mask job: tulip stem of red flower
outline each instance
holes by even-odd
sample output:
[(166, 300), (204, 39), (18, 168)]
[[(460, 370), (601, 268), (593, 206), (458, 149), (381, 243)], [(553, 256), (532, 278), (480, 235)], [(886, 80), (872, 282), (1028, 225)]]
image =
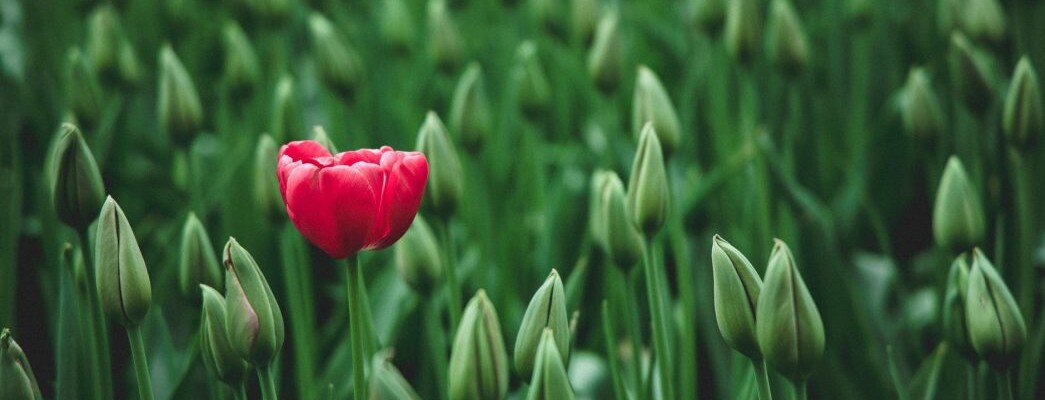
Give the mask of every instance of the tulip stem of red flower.
[(460, 295), (460, 289), (458, 285), (456, 271), (456, 260), (454, 244), (450, 228), (450, 218), (443, 218), (439, 223), (440, 234), (443, 240), (446, 264), (446, 280), (449, 299), (450, 331), (451, 333), (456, 331), (461, 315), (462, 309)]
[(258, 366), (257, 372), (263, 400), (277, 400), (278, 397), (271, 365), (267, 365), (265, 366)]
[(367, 399), (366, 393), (367, 385), (365, 377), (365, 367), (366, 357), (364, 348), (363, 315), (359, 280), (360, 279), (358, 255), (352, 255), (347, 258), (346, 279), (348, 300), (349, 318), (353, 365), (353, 384), (355, 399)]
[(148, 363), (141, 331), (140, 325), (127, 326), (127, 331), (132, 355), (132, 359), (139, 391), (139, 398), (142, 400), (153, 400), (153, 393), (150, 374), (148, 368)]
[(652, 318), (652, 328), (655, 357), (658, 367), (658, 374), (661, 385), (661, 391), (666, 399), (675, 399), (672, 381), (671, 354), (668, 348), (668, 334), (670, 326), (666, 317), (662, 300), (663, 290), (657, 271), (654, 242), (653, 237), (647, 237), (646, 258), (644, 265), (647, 288), (648, 300)]
[(95, 394), (100, 399), (107, 399), (112, 398), (111, 377), (109, 373), (110, 369), (108, 336), (106, 321), (101, 306), (97, 289), (96, 267), (92, 256), (91, 247), (87, 231), (85, 229), (78, 232), (81, 243), (81, 249), (87, 283), (87, 294), (89, 321), (90, 360), (95, 364), (92, 372), (91, 372)]

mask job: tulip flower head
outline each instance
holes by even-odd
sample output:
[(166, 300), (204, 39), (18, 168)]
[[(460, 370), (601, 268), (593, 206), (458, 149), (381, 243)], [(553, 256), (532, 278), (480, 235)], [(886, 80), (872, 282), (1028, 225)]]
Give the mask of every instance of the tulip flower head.
[(0, 399), (43, 399), (34, 374), (22, 349), (12, 338), (9, 330), (5, 328), (0, 334)]
[(973, 261), (969, 271), (966, 298), (966, 321), (968, 325), (969, 340), (978, 354), (993, 367), (1000, 370), (1006, 369), (1018, 360), (1027, 335), (1026, 325), (1019, 308), (1003, 279), (983, 253), (976, 247), (973, 251)]

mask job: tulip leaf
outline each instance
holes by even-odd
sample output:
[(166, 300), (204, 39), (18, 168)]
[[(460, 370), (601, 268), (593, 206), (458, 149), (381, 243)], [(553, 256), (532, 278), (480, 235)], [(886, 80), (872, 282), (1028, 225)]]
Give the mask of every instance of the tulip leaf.
[(922, 363), (908, 384), (906, 390), (906, 396), (901, 395), (901, 398), (916, 400), (930, 400), (936, 398), (937, 386), (941, 373), (943, 362), (949, 350), (947, 344), (941, 343)]

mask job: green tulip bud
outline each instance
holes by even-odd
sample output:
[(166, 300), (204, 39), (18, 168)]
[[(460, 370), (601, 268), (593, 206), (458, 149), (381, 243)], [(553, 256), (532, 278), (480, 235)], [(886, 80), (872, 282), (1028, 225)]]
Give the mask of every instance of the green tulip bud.
[(969, 340), (977, 353), (993, 367), (997, 369), (1006, 369), (1018, 360), (1023, 344), (1026, 339), (1026, 326), (1018, 305), (1001, 277), (980, 249), (976, 248), (973, 251), (973, 262), (969, 272), (966, 302), (966, 318), (968, 326)]
[(301, 113), (296, 98), (293, 79), (289, 75), (285, 75), (277, 82), (272, 104), (270, 126), (270, 130), (276, 143), (283, 143), (289, 140), (289, 138), (301, 131), (304, 125), (301, 118)]
[[(589, 214), (588, 218), (589, 224), (588, 228), (590, 232), (592, 240), (595, 245), (608, 253), (609, 249), (606, 239), (606, 224), (603, 218), (604, 207), (603, 205), (605, 186), (608, 179), (612, 171), (602, 169), (598, 169), (592, 173), (589, 201)], [(628, 222), (630, 225), (630, 218)]]
[(104, 200), (105, 192), (100, 172), (86, 141), (76, 126), (66, 123), (61, 126), (51, 160), (53, 181), (52, 201), (59, 220), (79, 231), (85, 231), (90, 223), (95, 220)]
[(677, 149), (680, 141), (680, 127), (678, 115), (665, 89), (656, 74), (644, 65), (638, 67), (632, 110), (632, 127), (636, 139), (641, 135), (643, 127), (648, 123), (652, 123), (654, 130), (663, 146), (666, 153), (671, 154)]
[(136, 326), (143, 320), (151, 304), (152, 294), (149, 274), (133, 231), (123, 211), (110, 195), (105, 201), (100, 212), (95, 242), (96, 252), (96, 260), (97, 288), (102, 307), (110, 318), (126, 327)]
[(618, 267), (629, 268), (637, 264), (643, 255), (643, 237), (632, 222), (628, 214), (626, 195), (622, 181), (616, 173), (606, 171), (601, 194), (602, 199), (600, 203), (601, 209), (598, 219), (602, 222), (601, 232), (604, 236), (606, 251)]
[(621, 72), (623, 68), (622, 45), (620, 41), (619, 22), (619, 17), (616, 10), (604, 12), (596, 27), (594, 39), (589, 51), (586, 65), (588, 74), (599, 89), (606, 93), (614, 91), (619, 84)]
[(426, 198), (425, 203), (431, 206), (438, 214), (449, 215), (455, 212), (463, 192), (463, 170), (454, 144), (451, 140), (443, 123), (434, 111), (428, 111), (418, 134), (417, 150), (425, 154), (430, 166), (435, 165), (430, 170), (429, 180), (425, 193)]
[(724, 42), (729, 53), (738, 63), (745, 64), (750, 63), (756, 54), (762, 38), (761, 25), (762, 23), (757, 1), (753, 0), (732, 0), (727, 9), (724, 31)]
[(202, 107), (195, 87), (188, 73), (171, 47), (167, 45), (161, 50), (160, 63), (161, 67), (158, 96), (158, 114), (161, 124), (168, 134), (172, 136), (176, 143), (184, 145), (188, 143), (193, 135), (199, 130), (202, 120)]
[(426, 296), (431, 294), (441, 280), (443, 272), (442, 260), (440, 254), (440, 248), (433, 231), (421, 215), (417, 215), (410, 227), (395, 246), (395, 258), (397, 270), (401, 278), (415, 290)]
[(901, 118), (905, 131), (910, 135), (921, 139), (935, 137), (941, 134), (943, 130), (944, 119), (942, 109), (938, 99), (932, 88), (929, 76), (922, 67), (911, 68), (906, 82), (899, 96)]
[(949, 53), (949, 62), (952, 85), (968, 109), (978, 114), (982, 114), (987, 111), (993, 98), (992, 77), (988, 57), (967, 40), (965, 36), (958, 32), (954, 32), (951, 36), (951, 43)]
[(693, 20), (697, 28), (712, 36), (718, 35), (721, 31), (726, 18), (727, 9), (728, 5), (726, 0), (691, 0), (689, 2)]
[(370, 376), (370, 385), (369, 400), (420, 400), (421, 398), (405, 378), (401, 374), (397, 368), (390, 361), (390, 351), (382, 351), (374, 356), (372, 363), (372, 368)]
[(548, 330), (552, 331), (557, 355), (568, 358), (570, 350), (570, 333), (565, 294), (562, 282), (556, 270), (552, 269), (548, 277), (539, 289), (535, 293), (528, 306), (521, 323), (514, 349), (514, 365), (520, 376), (527, 380), (534, 374), (535, 360), (538, 356), (539, 346), (543, 333)]
[(259, 368), (265, 367), (272, 363), (282, 347), (285, 333), (283, 317), (270, 287), (255, 260), (235, 239), (230, 237), (224, 251), (224, 263), (226, 270), (226, 327), (232, 347), (241, 357)]
[(182, 238), (180, 247), (179, 274), (179, 285), (183, 296), (191, 300), (198, 300), (198, 289), (201, 284), (213, 287), (221, 284), (221, 279), (219, 263), (206, 230), (195, 214), (190, 212), (182, 229)]
[(491, 133), (492, 129), (492, 117), (483, 80), (482, 69), (478, 63), (472, 62), (467, 68), (455, 89), (451, 102), (449, 123), (452, 130), (459, 135), (465, 147), (474, 151), (478, 149)]
[(1004, 37), (1006, 28), (1004, 13), (1000, 4), (995, 0), (964, 0), (960, 8), (961, 16), (961, 24), (963, 32), (976, 40), (996, 43), (1000, 43)]
[(78, 121), (88, 127), (93, 127), (100, 117), (104, 101), (96, 73), (86, 58), (78, 48), (69, 49), (67, 56), (66, 85), (68, 92), (69, 106)]
[(933, 211), (933, 227), (935, 242), (940, 246), (958, 252), (966, 250), (982, 243), (986, 233), (986, 223), (978, 192), (968, 176), (962, 163), (956, 156), (952, 156), (948, 161), (939, 185)]
[(789, 248), (783, 241), (777, 240), (771, 255), (756, 308), (756, 328), (759, 347), (766, 361), (791, 380), (796, 381), (803, 381), (810, 375), (814, 366), (823, 355), (825, 343), (824, 330), (820, 314), (795, 264), (794, 258)]
[(249, 95), (262, 77), (258, 58), (253, 46), (245, 33), (239, 25), (233, 21), (228, 21), (223, 28), (223, 40), (225, 56), (224, 61), (224, 79), (234, 94), (241, 95)]
[(1037, 75), (1027, 56), (1023, 56), (1017, 64), (1009, 91), (1004, 105), (1003, 124), (1004, 132), (1010, 141), (1016, 144), (1026, 144), (1035, 141), (1045, 128), (1045, 113)]
[(330, 21), (318, 13), (313, 13), (309, 19), (309, 24), (317, 74), (326, 86), (347, 101), (352, 99), (363, 75), (361, 62), (356, 51), (341, 35)]
[(464, 44), (459, 30), (448, 12), (445, 0), (429, 0), (427, 7), (428, 39), (429, 53), (439, 69), (443, 71), (451, 71), (462, 62)]
[(7, 400), (43, 400), (42, 396), (34, 374), (26, 356), (21, 348), (11, 336), (9, 329), (5, 328), (0, 333), (0, 398)]
[(333, 141), (322, 126), (313, 126), (313, 135), (311, 140), (319, 143), (325, 147), (332, 154), (337, 154), (338, 152), (337, 148)]
[(572, 35), (574, 40), (582, 45), (586, 46), (590, 44), (598, 20), (599, 4), (598, 0), (571, 0), (571, 8), (570, 13), (571, 19), (570, 23)]
[(551, 88), (538, 58), (536, 45), (531, 41), (524, 41), (518, 48), (516, 52), (516, 65), (514, 73), (519, 92), (519, 101), (525, 114), (532, 118), (538, 116), (543, 109), (548, 106), (551, 98)]
[(294, 0), (244, 0), (244, 2), (254, 18), (264, 23), (274, 25), (278, 25), (289, 17), (294, 8)]
[(944, 300), (942, 322), (944, 339), (960, 354), (970, 361), (976, 361), (978, 358), (969, 340), (968, 326), (966, 319), (966, 306), (970, 253), (963, 253), (954, 260), (949, 271)]
[(529, 0), (529, 11), (533, 18), (549, 33), (554, 36), (561, 37), (565, 34), (565, 20), (566, 16), (562, 0)]
[(95, 70), (105, 82), (131, 84), (136, 83), (139, 77), (139, 66), (132, 46), (126, 38), (120, 25), (118, 16), (114, 8), (109, 5), (103, 5), (96, 8), (90, 15), (87, 22), (87, 37), (86, 52)]
[(413, 43), (415, 36), (413, 19), (408, 6), (404, 0), (384, 0), (382, 4), (379, 29), (380, 36), (385, 45), (401, 53), (406, 53)]
[(652, 124), (647, 122), (643, 128), (639, 143), (632, 166), (632, 173), (628, 184), (627, 203), (633, 224), (637, 227), (648, 237), (654, 236), (663, 226), (667, 215), (669, 204), (669, 194), (667, 174), (660, 142)]
[(227, 314), (226, 310), (225, 299), (218, 291), (207, 285), (201, 283), (199, 287), (202, 291), (202, 313), (200, 327), (200, 346), (201, 358), (208, 371), (220, 380), (237, 388), (247, 377), (249, 367), (248, 363), (234, 350), (230, 341), (226, 327)]
[(809, 57), (809, 51), (807, 39), (800, 20), (790, 2), (786, 0), (773, 0), (770, 10), (767, 27), (767, 55), (771, 62), (787, 74), (796, 75), (806, 68)]
[(277, 179), (273, 179), (273, 174), (276, 169), (278, 151), (275, 142), (269, 134), (263, 134), (259, 139), (255, 150), (253, 183), (254, 196), (261, 212), (266, 215), (283, 215), (283, 205)]
[(748, 259), (738, 250), (720, 236), (715, 234), (712, 243), (713, 290), (716, 319), (721, 334), (728, 345), (753, 360), (760, 360), (762, 356), (757, 339), (756, 328), (756, 309), (763, 282)]
[(509, 378), (506, 351), (496, 311), (484, 292), (481, 288), (467, 305), (461, 318), (456, 334), (449, 364), (448, 379), (450, 400), (486, 399), (503, 399), (507, 393)]
[(564, 360), (554, 330), (549, 328), (543, 328), (536, 350), (536, 355), (527, 400), (568, 400), (576, 398), (564, 365)]

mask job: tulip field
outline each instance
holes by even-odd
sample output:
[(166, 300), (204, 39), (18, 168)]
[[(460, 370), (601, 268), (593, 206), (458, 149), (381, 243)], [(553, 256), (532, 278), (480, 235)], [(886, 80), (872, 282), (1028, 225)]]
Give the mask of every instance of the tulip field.
[(1029, 0), (162, 0), (0, 0), (0, 400), (221, 399), (641, 400), (787, 399), (1045, 399), (1045, 108), (1039, 71), (1045, 69), (1045, 3)]

